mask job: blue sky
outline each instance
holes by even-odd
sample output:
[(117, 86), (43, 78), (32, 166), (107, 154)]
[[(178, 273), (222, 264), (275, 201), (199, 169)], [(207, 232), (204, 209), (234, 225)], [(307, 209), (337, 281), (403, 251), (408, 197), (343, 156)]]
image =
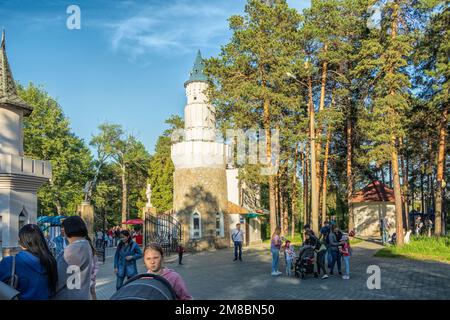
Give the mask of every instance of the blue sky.
[[(30, 82), (42, 85), (49, 94), (57, 99), (70, 119), (73, 132), (88, 142), (100, 123), (106, 122), (122, 124), (125, 130), (137, 136), (145, 145), (152, 154), (157, 137), (167, 128), (163, 121), (173, 114), (183, 115), (185, 97), (183, 84), (187, 79), (198, 49), (207, 57), (219, 55), (221, 46), (227, 43), (230, 36), (227, 19), (230, 15), (243, 13), (246, 0), (183, 0), (117, 1), (103, 0), (87, 1), (43, 0), (0, 0), (0, 27), (6, 28), (6, 47), (14, 78), (22, 84)], [(77, 4), (81, 10), (81, 30), (69, 30), (66, 26), (66, 21), (69, 16), (66, 12), (67, 6)], [(300, 10), (310, 5), (310, 0), (288, 0), (290, 6)]]

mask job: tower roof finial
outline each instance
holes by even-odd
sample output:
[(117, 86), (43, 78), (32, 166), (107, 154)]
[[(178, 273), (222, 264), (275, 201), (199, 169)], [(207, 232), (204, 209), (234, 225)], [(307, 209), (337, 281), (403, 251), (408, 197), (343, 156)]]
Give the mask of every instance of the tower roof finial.
[(5, 30), (3, 27), (2, 31), (2, 35), (1, 46), (4, 50), (5, 48)]
[(197, 54), (192, 71), (190, 73), (190, 77), (188, 81), (186, 81), (185, 86), (189, 83), (198, 81), (201, 82), (207, 82), (207, 78), (203, 71), (204, 71), (204, 64), (203, 59), (201, 55), (201, 51), (199, 50), (198, 49)]

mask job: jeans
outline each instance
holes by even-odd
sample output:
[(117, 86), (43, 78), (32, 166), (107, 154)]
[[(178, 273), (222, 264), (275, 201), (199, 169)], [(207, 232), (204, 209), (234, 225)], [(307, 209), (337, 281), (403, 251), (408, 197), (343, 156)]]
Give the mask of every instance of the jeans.
[(271, 249), (272, 257), (272, 272), (276, 272), (278, 271), (279, 257), (279, 250), (277, 249)]
[(242, 242), (240, 241), (234, 241), (234, 246), (235, 252), (234, 250), (235, 255), (235, 259), (238, 259), (238, 250), (239, 252), (239, 259), (242, 260)]
[(183, 254), (181, 251), (179, 254), (179, 263), (181, 266), (182, 262)]
[(345, 266), (345, 275), (349, 276), (350, 274), (350, 256), (343, 256), (343, 258)]
[(291, 276), (292, 263), (292, 259), (286, 259), (286, 274), (289, 276)]
[(331, 270), (331, 264), (332, 260), (331, 249), (329, 248), (327, 248), (326, 254), (326, 258), (327, 262), (328, 270)]
[(337, 250), (330, 250), (332, 261), (331, 259), (331, 264), (329, 268), (329, 269), (331, 273), (333, 272), (335, 263), (337, 263), (338, 272), (341, 272), (341, 256), (339, 251)]
[(320, 271), (322, 270), (324, 275), (327, 273), (325, 267), (325, 256), (327, 253), (327, 251), (323, 250), (324, 251), (319, 251), (317, 254), (317, 265), (318, 273), (322, 272)]
[(388, 231), (387, 230), (383, 230), (382, 233), (382, 244), (384, 245), (388, 243), (389, 235)]

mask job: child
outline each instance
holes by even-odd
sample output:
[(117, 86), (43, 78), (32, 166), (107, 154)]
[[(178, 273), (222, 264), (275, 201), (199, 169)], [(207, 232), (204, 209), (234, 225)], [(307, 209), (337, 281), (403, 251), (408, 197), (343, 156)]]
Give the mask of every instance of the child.
[(179, 265), (183, 265), (182, 262), (183, 254), (185, 251), (184, 247), (180, 244), (179, 246), (178, 244), (177, 250), (179, 257)]
[(293, 246), (290, 245), (290, 241), (289, 240), (285, 242), (285, 250), (286, 268), (286, 272), (287, 276), (291, 276), (292, 262), (294, 258), (294, 250)]
[(349, 238), (347, 235), (343, 235), (342, 240), (341, 238), (342, 247), (339, 247), (340, 252), (343, 258), (345, 266), (345, 273), (342, 278), (345, 280), (349, 280), (350, 278), (350, 272), (349, 270), (350, 266), (351, 246), (350, 248)]

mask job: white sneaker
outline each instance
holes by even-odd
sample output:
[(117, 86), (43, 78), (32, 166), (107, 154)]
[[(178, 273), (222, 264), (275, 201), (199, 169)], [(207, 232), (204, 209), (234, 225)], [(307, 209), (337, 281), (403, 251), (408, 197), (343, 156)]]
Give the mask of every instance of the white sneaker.
[(280, 275), (276, 272), (272, 272), (271, 275), (273, 276), (277, 276)]
[(322, 279), (326, 279), (330, 277), (326, 274), (322, 276)]
[(276, 271), (279, 276), (280, 274), (281, 276), (282, 272), (278, 271)]

